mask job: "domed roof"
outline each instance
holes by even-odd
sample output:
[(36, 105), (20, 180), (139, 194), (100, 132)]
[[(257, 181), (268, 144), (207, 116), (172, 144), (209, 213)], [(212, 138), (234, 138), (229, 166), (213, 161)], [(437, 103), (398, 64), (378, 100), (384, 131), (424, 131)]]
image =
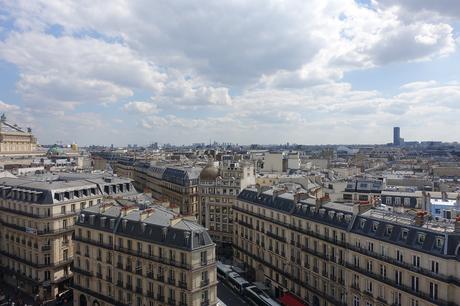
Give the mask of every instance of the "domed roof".
[(63, 153), (63, 149), (57, 145), (56, 144), (51, 147), (50, 148), (47, 153), (47, 155), (54, 155), (52, 156), (58, 155), (62, 155)]
[(217, 167), (216, 168), (213, 164), (209, 164), (201, 171), (200, 176), (200, 180), (205, 180), (209, 181), (214, 180), (219, 176), (219, 171)]

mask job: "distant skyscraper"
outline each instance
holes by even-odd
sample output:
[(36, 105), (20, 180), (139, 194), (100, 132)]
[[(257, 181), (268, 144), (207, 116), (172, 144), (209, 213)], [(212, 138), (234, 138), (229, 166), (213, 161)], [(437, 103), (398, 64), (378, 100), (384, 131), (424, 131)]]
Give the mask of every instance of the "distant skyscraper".
[(393, 145), (398, 146), (400, 146), (401, 142), (400, 133), (400, 127), (394, 127), (393, 132)]

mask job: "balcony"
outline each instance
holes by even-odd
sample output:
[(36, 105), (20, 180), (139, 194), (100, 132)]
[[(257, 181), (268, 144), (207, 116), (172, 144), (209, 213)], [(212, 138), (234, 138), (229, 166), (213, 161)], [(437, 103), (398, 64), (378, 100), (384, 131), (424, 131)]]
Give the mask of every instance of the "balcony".
[(75, 267), (73, 268), (73, 272), (88, 276), (91, 276), (89, 277), (93, 276), (93, 273), (90, 271), (85, 270)]
[(153, 298), (154, 298), (154, 292), (152, 290), (148, 290), (146, 294), (148, 296), (146, 297)]
[(141, 294), (143, 293), (142, 287), (137, 287), (136, 285), (136, 290), (135, 288), (136, 293)]
[(116, 266), (118, 269), (123, 269), (123, 264), (124, 263), (118, 262)]
[(149, 278), (154, 279), (154, 273), (152, 271), (148, 271), (150, 272), (147, 272), (146, 276)]
[(122, 288), (124, 287), (123, 281), (119, 280), (118, 280), (116, 284), (118, 286)]
[(178, 284), (179, 287), (182, 288), (187, 289), (187, 285), (186, 281), (179, 281)]
[(167, 284), (175, 285), (175, 279), (173, 278), (168, 278), (167, 282), (169, 283)]
[(51, 249), (51, 245), (45, 245), (41, 247), (41, 250), (44, 251), (50, 251)]
[(164, 282), (164, 275), (157, 275), (156, 279), (161, 282)]
[(164, 298), (165, 299), (163, 295), (157, 295), (157, 300), (161, 302), (164, 302)]
[(108, 275), (106, 275), (106, 278), (105, 278), (107, 282), (112, 282), (112, 277)]
[(176, 303), (175, 299), (168, 298), (168, 305), (176, 305)]
[(268, 230), (265, 234), (270, 237), (272, 238), (280, 241), (286, 243), (286, 238), (269, 231)]
[(102, 279), (102, 273), (98, 272), (96, 273), (96, 277)]
[(141, 275), (143, 274), (142, 271), (143, 273), (142, 269), (136, 269), (136, 274)]
[(210, 281), (209, 279), (205, 279), (201, 281), (200, 286), (201, 287), (203, 287), (209, 285)]
[(128, 290), (132, 290), (133, 286), (132, 288), (132, 284), (128, 283), (127, 283), (125, 288)]
[(209, 300), (205, 300), (201, 301), (201, 304), (199, 305), (204, 306), (209, 306), (210, 304)]

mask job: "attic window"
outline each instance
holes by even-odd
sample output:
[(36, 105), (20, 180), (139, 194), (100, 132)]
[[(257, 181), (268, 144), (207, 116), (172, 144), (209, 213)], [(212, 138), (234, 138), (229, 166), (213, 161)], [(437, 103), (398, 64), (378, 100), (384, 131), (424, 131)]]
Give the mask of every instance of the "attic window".
[(379, 223), (377, 222), (373, 222), (372, 227), (372, 231), (375, 232), (377, 231)]
[(387, 226), (386, 229), (386, 235), (389, 236), (392, 234), (393, 227), (391, 226)]
[(360, 219), (360, 225), (361, 229), (363, 229), (366, 223), (366, 220), (364, 219)]
[(114, 229), (115, 223), (115, 219), (110, 219), (110, 229)]
[(402, 229), (401, 236), (402, 239), (406, 240), (408, 236), (408, 229), (404, 229), (406, 228)]
[(441, 237), (437, 237), (435, 241), (435, 246), (436, 248), (440, 249), (442, 248), (444, 243), (444, 239)]
[(417, 239), (417, 241), (419, 244), (423, 244), (425, 240), (425, 236), (427, 236), (423, 233), (419, 233)]

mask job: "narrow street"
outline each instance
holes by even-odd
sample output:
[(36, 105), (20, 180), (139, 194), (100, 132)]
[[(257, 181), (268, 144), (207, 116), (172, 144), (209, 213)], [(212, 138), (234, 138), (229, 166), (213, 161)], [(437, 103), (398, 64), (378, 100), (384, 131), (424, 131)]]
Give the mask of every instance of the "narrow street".
[(243, 306), (250, 305), (242, 299), (242, 297), (237, 294), (233, 291), (227, 286), (221, 282), (217, 285), (217, 294), (218, 298), (228, 306)]

